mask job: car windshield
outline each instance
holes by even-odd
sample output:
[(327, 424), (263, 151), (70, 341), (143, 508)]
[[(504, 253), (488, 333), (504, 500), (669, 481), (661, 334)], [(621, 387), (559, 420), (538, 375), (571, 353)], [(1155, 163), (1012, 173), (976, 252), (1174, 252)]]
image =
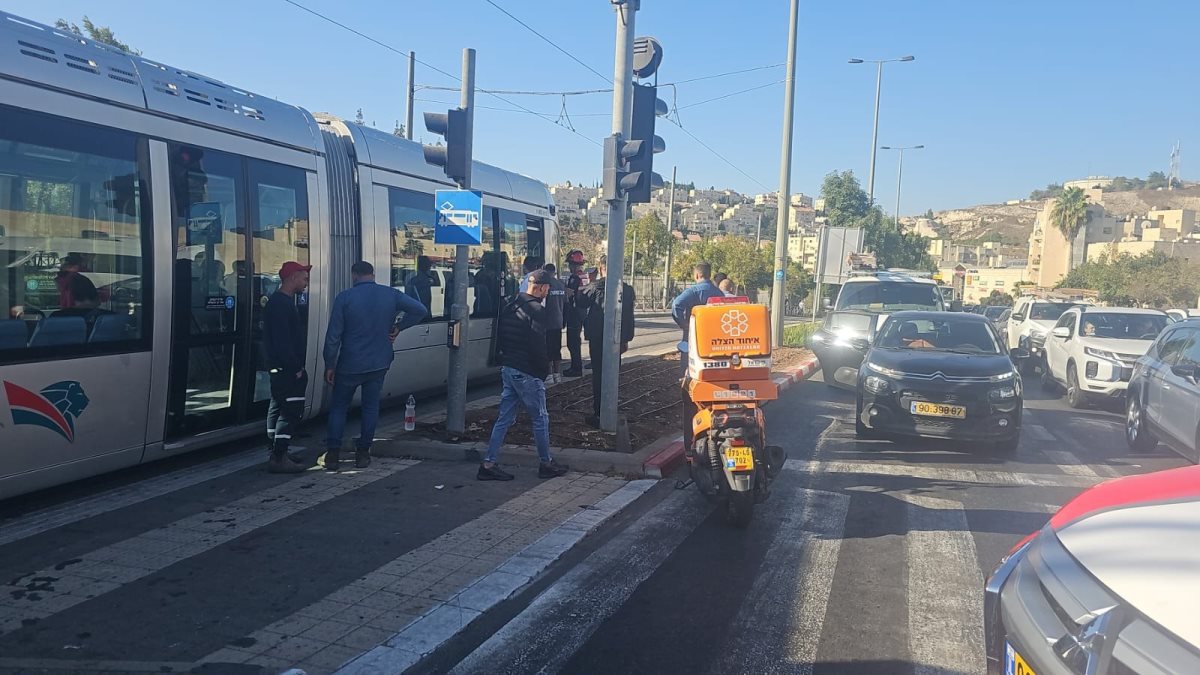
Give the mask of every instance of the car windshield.
[(996, 355), (1000, 353), (1000, 348), (991, 329), (985, 323), (957, 318), (933, 319), (909, 319), (892, 317), (888, 320), (880, 335), (876, 346), (889, 349), (917, 350)]
[(1156, 338), (1169, 322), (1168, 318), (1164, 315), (1127, 314), (1123, 313), (1086, 313), (1081, 319), (1080, 334), (1085, 337), (1092, 337), (1114, 339), (1151, 340)]
[(831, 332), (837, 332), (841, 333), (848, 332), (866, 333), (870, 330), (872, 321), (872, 316), (867, 314), (852, 312), (833, 312), (828, 315), (826, 319), (826, 328)]
[(906, 310), (942, 310), (941, 294), (936, 285), (915, 283), (871, 281), (850, 283), (845, 284), (838, 295), (835, 310), (862, 310), (874, 312), (886, 312)]
[(1001, 306), (989, 306), (984, 311), (984, 316), (990, 319), (998, 319), (1008, 308)]
[(1071, 303), (1042, 303), (1034, 303), (1030, 311), (1030, 319), (1034, 320), (1051, 321), (1057, 321), (1065, 311), (1073, 306)]

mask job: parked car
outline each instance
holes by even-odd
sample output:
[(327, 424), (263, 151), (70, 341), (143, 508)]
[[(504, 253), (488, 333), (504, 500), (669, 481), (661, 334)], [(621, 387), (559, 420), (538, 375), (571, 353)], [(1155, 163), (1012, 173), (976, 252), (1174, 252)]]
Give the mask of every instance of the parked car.
[(880, 272), (875, 274), (849, 278), (842, 286), (832, 311), (828, 313), (822, 326), (809, 338), (808, 345), (819, 361), (825, 383), (835, 387), (838, 383), (836, 376), (839, 369), (846, 368), (857, 371), (877, 327), (891, 312), (906, 310), (946, 311), (943, 298), (938, 286), (931, 279), (894, 272)]
[(1064, 312), (1073, 306), (1073, 303), (1047, 300), (1029, 296), (1017, 299), (1008, 320), (1007, 331), (1008, 348), (1022, 347), (1030, 351), (1032, 357), (1023, 362), (1025, 374), (1032, 375), (1039, 366), (1044, 367), (1045, 355), (1042, 345), (1047, 334)]
[(990, 442), (1003, 451), (1014, 452), (1019, 443), (1023, 399), (1022, 382), (1014, 361), (1028, 356), (1021, 348), (1011, 351), (1004, 345), (991, 322), (982, 316), (963, 313), (899, 312), (889, 316), (871, 346), (858, 375), (855, 420), (856, 435), (865, 439), (901, 435), (931, 437)]
[(1200, 596), (1200, 467), (1187, 467), (1114, 480), (1088, 489), (1062, 507), (1046, 526), (1018, 543), (986, 582), (984, 602), (986, 664), (989, 675), (1009, 674), (1042, 675), (1108, 675), (1200, 673), (1200, 619), (1194, 600)]
[(1200, 317), (1200, 309), (1167, 309), (1166, 312), (1171, 319), (1176, 322), (1186, 320), (1190, 318), (1196, 318)]
[(1002, 314), (1011, 308), (1000, 305), (991, 305), (982, 308), (981, 314), (993, 322), (997, 321)]
[(1149, 452), (1161, 441), (1193, 462), (1200, 462), (1200, 318), (1170, 325), (1150, 347), (1146, 354), (1135, 363), (1126, 396), (1126, 439), (1131, 449), (1138, 452)]
[(1136, 361), (1146, 354), (1152, 343), (1169, 323), (1168, 317), (1162, 311), (1131, 308), (1110, 308), (1087, 306), (1077, 306), (1065, 312), (1054, 326), (1045, 344), (1046, 362), (1042, 382), (1048, 391), (1065, 386), (1067, 402), (1073, 408), (1086, 408), (1093, 400), (1118, 398), (1124, 395)]

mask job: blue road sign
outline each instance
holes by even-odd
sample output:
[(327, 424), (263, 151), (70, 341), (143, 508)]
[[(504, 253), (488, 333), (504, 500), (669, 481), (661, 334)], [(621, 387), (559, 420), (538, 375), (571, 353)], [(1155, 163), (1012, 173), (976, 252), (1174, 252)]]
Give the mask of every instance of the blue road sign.
[(483, 214), (481, 192), (468, 190), (438, 190), (435, 194), (435, 204), (437, 216), (434, 238), (435, 244), (478, 245), (482, 243), (482, 229)]

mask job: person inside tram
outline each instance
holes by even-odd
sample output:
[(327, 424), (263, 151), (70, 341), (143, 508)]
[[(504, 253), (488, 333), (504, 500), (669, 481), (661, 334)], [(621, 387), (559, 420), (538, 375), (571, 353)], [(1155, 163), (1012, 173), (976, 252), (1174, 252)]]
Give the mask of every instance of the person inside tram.
[(68, 291), (73, 303), (70, 307), (62, 308), (53, 314), (53, 318), (78, 316), (84, 318), (90, 330), (98, 315), (113, 313), (100, 307), (101, 302), (99, 293), (95, 285), (85, 276), (81, 274), (76, 274), (70, 278)]
[(84, 270), (83, 256), (78, 253), (72, 253), (67, 255), (62, 259), (60, 269), (55, 278), (55, 282), (59, 293), (59, 308), (69, 308), (74, 306), (74, 300), (70, 291), (72, 279), (80, 275)]
[(432, 287), (433, 283), (432, 272), (432, 261), (428, 256), (422, 255), (417, 257), (417, 271), (409, 277), (405, 285), (405, 291), (407, 295), (419, 301), (426, 309), (428, 313), (427, 318), (432, 316)]

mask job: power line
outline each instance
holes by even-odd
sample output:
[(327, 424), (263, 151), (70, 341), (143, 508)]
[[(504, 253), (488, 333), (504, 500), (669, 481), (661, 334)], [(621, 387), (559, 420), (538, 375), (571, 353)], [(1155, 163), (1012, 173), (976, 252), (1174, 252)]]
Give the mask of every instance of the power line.
[[(293, 0), (284, 0), (284, 2), (313, 15), (327, 22), (339, 27), (397, 54), (407, 58), (409, 54), (397, 48), (382, 42)], [(494, 93), (483, 91), (491, 96), (513, 107), (541, 118), (574, 134), (597, 146), (601, 145), (599, 142), (557, 122), (552, 117), (529, 109)], [(461, 78), (423, 61), (416, 59), (418, 63), (455, 81), (461, 82)]]
[(767, 192), (771, 192), (771, 189), (759, 181), (714, 149), (688, 130), (673, 120), (666, 118), (669, 121), (712, 154), (753, 182), (761, 187)]
[(666, 83), (659, 86), (664, 86), (668, 84), (676, 85), (683, 84), (710, 79), (714, 79), (733, 75), (759, 71), (774, 68), (783, 67), (786, 63), (779, 63), (769, 65), (761, 66), (711, 75), (702, 76)]
[[(534, 91), (524, 90), (476, 89), (477, 92), (493, 94), (522, 95), (539, 96), (571, 96), (591, 94), (608, 93), (612, 92), (611, 88), (605, 89), (595, 89), (563, 91)], [(417, 85), (416, 89), (425, 89), (439, 91), (458, 91), (457, 87), (451, 87), (431, 85)]]
[(735, 96), (753, 91), (775, 86), (784, 82), (784, 80), (780, 80), (730, 93), (681, 106), (679, 109), (686, 109)]
[(611, 84), (612, 80), (587, 64), (526, 23), (492, 0), (485, 0), (491, 5), (556, 49), (574, 61), (599, 77), (607, 83)]

